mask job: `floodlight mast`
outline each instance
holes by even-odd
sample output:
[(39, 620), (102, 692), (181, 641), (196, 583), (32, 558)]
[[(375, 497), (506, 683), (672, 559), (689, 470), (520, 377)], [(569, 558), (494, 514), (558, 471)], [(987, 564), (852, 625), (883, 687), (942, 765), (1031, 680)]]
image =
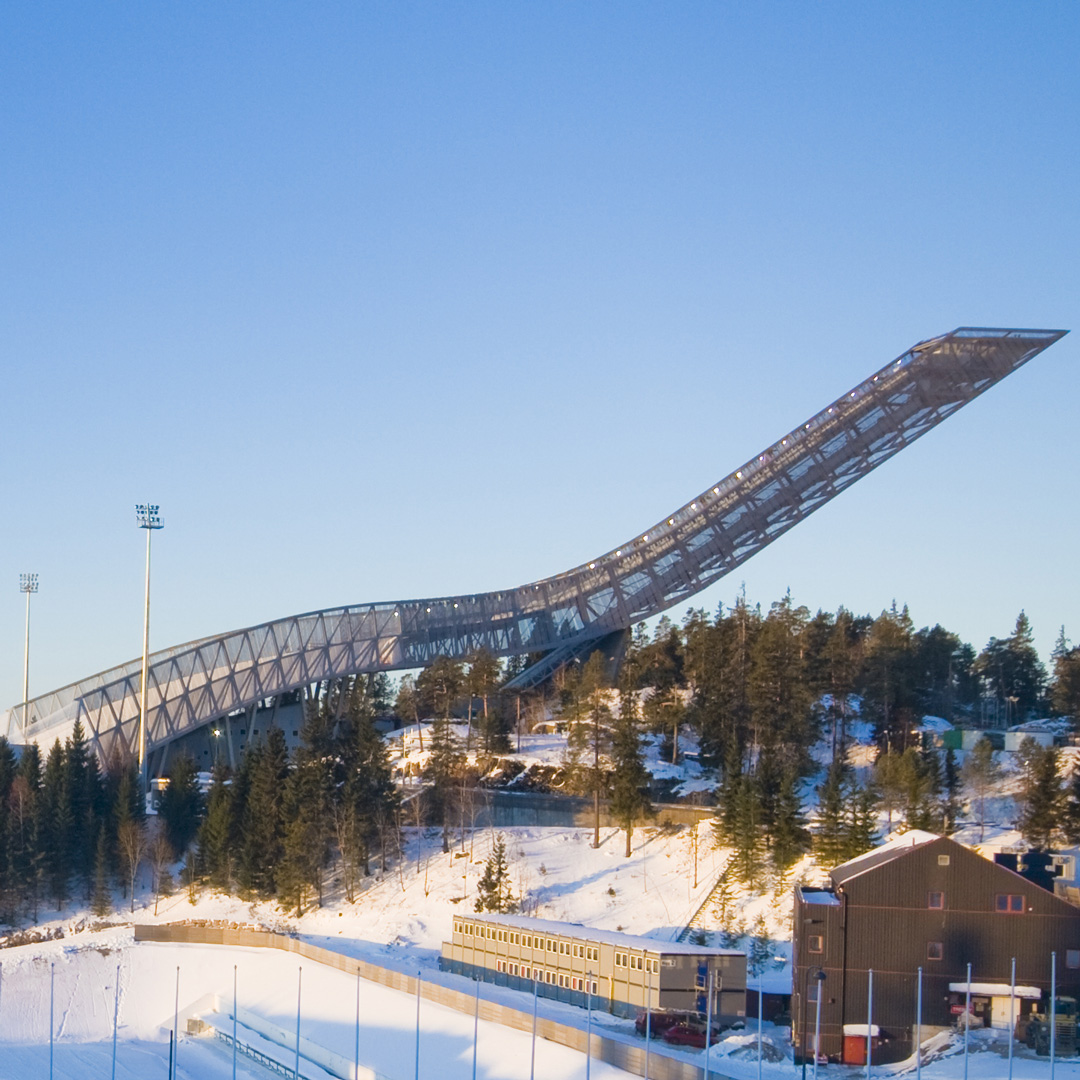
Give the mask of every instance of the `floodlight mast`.
[(147, 792), (146, 725), (149, 652), (150, 598), (151, 543), (153, 531), (163, 528), (164, 524), (159, 512), (161, 508), (156, 504), (136, 504), (137, 526), (146, 531), (145, 595), (144, 614), (143, 645), (140, 690), (140, 702), (138, 748), (138, 760), (140, 777), (144, 798)]
[(24, 661), (23, 698), (22, 723), (25, 732), (28, 722), (28, 683), (29, 661), (30, 627), (30, 596), (38, 591), (38, 575), (34, 573), (21, 573), (19, 579), (19, 588), (26, 596), (25, 637)]

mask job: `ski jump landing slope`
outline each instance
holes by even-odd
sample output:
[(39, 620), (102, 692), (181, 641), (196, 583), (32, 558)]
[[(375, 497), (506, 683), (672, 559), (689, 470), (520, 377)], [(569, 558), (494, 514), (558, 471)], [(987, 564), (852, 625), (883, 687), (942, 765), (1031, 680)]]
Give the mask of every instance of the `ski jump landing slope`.
[[(917, 344), (670, 515), (615, 548), (560, 575), (499, 592), (345, 606), (298, 615), (166, 649), (151, 655), (148, 677), (147, 746), (150, 754), (200, 727), (268, 699), (325, 680), (354, 674), (418, 668), (441, 654), (460, 659), (482, 646), (498, 656), (545, 652), (546, 657), (516, 681), (526, 686), (604, 638), (685, 600), (727, 574), (832, 498), (1062, 337), (1066, 331), (962, 328)], [(135, 660), (35, 698), (0, 715), (0, 729), (19, 742), (49, 743), (68, 734), (78, 718), (99, 755), (130, 754), (137, 741), (141, 660)]]

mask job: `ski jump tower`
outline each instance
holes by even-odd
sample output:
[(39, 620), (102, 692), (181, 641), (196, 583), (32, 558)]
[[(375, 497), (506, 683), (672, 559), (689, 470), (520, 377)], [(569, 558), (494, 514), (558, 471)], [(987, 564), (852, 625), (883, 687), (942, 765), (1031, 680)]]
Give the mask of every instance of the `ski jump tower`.
[[(184, 644), (150, 655), (146, 735), (152, 771), (160, 769), (169, 744), (226, 717), (248, 714), (270, 700), (326, 680), (361, 673), (419, 668), (441, 654), (460, 659), (481, 647), (499, 656), (543, 653), (543, 658), (514, 680), (519, 689), (538, 684), (559, 666), (604, 644), (604, 639), (684, 601), (727, 574), (821, 506), (1063, 336), (1066, 331), (963, 328), (917, 344), (665, 518), (611, 550), (562, 574), (498, 592), (354, 605), (306, 613)], [(0, 725), (16, 741), (46, 744), (68, 735), (79, 718), (99, 755), (129, 754), (137, 744), (141, 661), (135, 660), (41, 696), (8, 710)]]

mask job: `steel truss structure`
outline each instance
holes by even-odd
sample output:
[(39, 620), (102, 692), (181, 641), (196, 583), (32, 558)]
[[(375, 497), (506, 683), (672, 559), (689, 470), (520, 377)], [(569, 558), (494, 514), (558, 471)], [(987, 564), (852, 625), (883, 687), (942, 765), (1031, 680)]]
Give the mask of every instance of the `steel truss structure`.
[[(311, 612), (182, 645), (150, 656), (147, 745), (154, 750), (226, 715), (317, 682), (360, 673), (420, 668), (441, 654), (460, 659), (482, 647), (501, 657), (526, 653), (547, 653), (544, 661), (519, 682), (526, 685), (599, 640), (684, 601), (727, 574), (821, 506), (1064, 335), (1065, 331), (963, 328), (916, 345), (663, 520), (613, 550), (560, 575), (499, 592), (351, 606)], [(100, 755), (131, 754), (138, 737), (140, 661), (131, 662), (31, 700), (24, 719), (21, 705), (7, 711), (7, 728), (17, 741), (47, 743), (68, 733), (79, 718)]]

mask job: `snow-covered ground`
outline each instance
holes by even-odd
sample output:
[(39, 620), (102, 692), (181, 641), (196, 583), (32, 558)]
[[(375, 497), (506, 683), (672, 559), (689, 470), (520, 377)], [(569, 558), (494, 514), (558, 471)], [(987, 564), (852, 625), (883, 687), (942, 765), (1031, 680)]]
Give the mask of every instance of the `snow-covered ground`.
[[(134, 945), (130, 929), (88, 930), (94, 922), (84, 913), (42, 913), (41, 931), (64, 930), (64, 939), (0, 951), (0, 1080), (49, 1076), (49, 978), (55, 962), (54, 1076), (95, 1079), (110, 1075), (113, 994), (120, 966), (119, 1078), (165, 1075), (177, 965), (181, 968), (180, 1013), (218, 993), (231, 1002), (233, 965), (239, 973), (240, 1004), (286, 1030), (294, 1030), (298, 959), (276, 952), (197, 946)], [(437, 970), (438, 955), (455, 911), (473, 910), (479, 876), (497, 833), (489, 828), (452, 834), (452, 851), (442, 852), (440, 829), (404, 829), (405, 855), (381, 874), (376, 858), (355, 904), (346, 902), (335, 881), (329, 882), (324, 905), (297, 918), (269, 903), (255, 904), (202, 891), (193, 901), (182, 891), (163, 901), (155, 915), (143, 881), (132, 916), (119, 897), (112, 921), (160, 922), (218, 920), (294, 933), (326, 947), (447, 985), (469, 990), (472, 984)], [(527, 914), (671, 940), (701, 907), (727, 863), (730, 851), (716, 847), (709, 823), (696, 827), (638, 828), (631, 858), (624, 858), (622, 833), (606, 827), (595, 850), (589, 828), (504, 828), (515, 893)], [(772, 940), (760, 979), (768, 991), (789, 988), (791, 892), (794, 881), (819, 879), (825, 871), (809, 856), (759, 894), (733, 894), (724, 923), (712, 908), (700, 924), (707, 930), (765, 931)], [(412, 1077), (415, 1001), (378, 985), (363, 983), (361, 1062), (396, 1080)], [(351, 1060), (355, 1019), (355, 980), (305, 962), (302, 1034)], [(421, 1077), (471, 1077), (473, 1018), (423, 1003)], [(1020, 840), (1011, 825), (1018, 766), (1013, 755), (1001, 755), (1005, 776), (988, 808), (985, 831), (968, 816), (956, 838), (991, 853)], [(529, 1075), (529, 1038), (482, 1022), (478, 1047), (478, 1077), (511, 1080)], [(184, 1038), (179, 1052), (179, 1077), (231, 1077), (231, 1055), (212, 1038)], [(739, 1080), (757, 1076), (755, 1031), (730, 1034), (712, 1053), (712, 1066)], [(535, 1075), (556, 1080), (585, 1076), (582, 1056), (550, 1044), (540, 1044)], [(565, 738), (553, 733), (523, 738), (522, 765), (559, 766), (564, 754)], [(692, 754), (675, 765), (661, 760), (657, 739), (649, 747), (649, 767), (659, 776), (690, 786), (706, 783)], [(979, 1037), (967, 1068), (970, 1077), (1005, 1077), (1007, 1063)], [(765, 1026), (766, 1039), (787, 1058), (762, 1067), (769, 1080), (792, 1080), (796, 1073), (784, 1030)], [(922, 1070), (929, 1080), (951, 1080), (964, 1074), (956, 1041)], [(417, 731), (395, 736), (395, 764), (405, 773), (423, 764)], [(850, 759), (859, 772), (873, 768), (869, 726), (855, 719)], [(1018, 1080), (1049, 1076), (1049, 1064), (1022, 1051), (1013, 1071)], [(569, 1024), (585, 1024), (580, 1009), (542, 1000), (541, 1013)], [(529, 995), (485, 985), (484, 996), (529, 1010)], [(631, 1023), (598, 1014), (596, 1024), (619, 1037), (635, 1038)], [(1080, 1080), (1080, 1063), (1058, 1063), (1057, 1076)], [(660, 1051), (700, 1064), (701, 1052), (664, 1047)], [(607, 1080), (626, 1074), (594, 1062), (592, 1075)], [(241, 1058), (238, 1076), (266, 1076), (267, 1072)], [(828, 1074), (854, 1078), (861, 1072), (830, 1065)], [(302, 1066), (301, 1074), (324, 1080), (325, 1072)], [(1076, 765), (1070, 750), (1065, 769)]]
[[(130, 929), (95, 933), (76, 946), (59, 942), (13, 949), (3, 957), (4, 984), (0, 1008), (0, 1078), (14, 1080), (48, 1076), (50, 979), (55, 978), (56, 1077), (108, 1077), (111, 1066), (111, 1033), (117, 970), (120, 978), (118, 1076), (135, 1078), (165, 1074), (179, 968), (180, 1028), (185, 1030), (185, 1015), (210, 1009), (209, 995), (220, 994), (226, 1009), (231, 1005), (235, 964), (240, 1005), (289, 1033), (295, 1032), (299, 992), (302, 1036), (351, 1061), (354, 1053), (357, 979), (344, 973), (273, 950), (152, 944), (134, 945)], [(360, 984), (360, 1063), (393, 1080), (412, 1078), (415, 1062), (416, 998), (363, 980)], [(464, 1080), (472, 1076), (473, 1018), (426, 1001), (421, 1004), (420, 1076)], [(530, 1036), (497, 1024), (480, 1021), (477, 1043), (478, 1075), (489, 1080), (516, 1080), (530, 1076)], [(176, 1062), (181, 1079), (231, 1076), (231, 1054), (207, 1036), (182, 1038)], [(536, 1051), (537, 1076), (575, 1078), (585, 1077), (584, 1055), (539, 1039)], [(591, 1075), (606, 1080), (627, 1076), (620, 1070), (594, 1061)], [(240, 1056), (238, 1074), (263, 1078), (267, 1073)], [(300, 1072), (320, 1080), (328, 1074), (307, 1062)], [(292, 1058), (287, 1045), (273, 1047), (278, 1059), (291, 1066)]]

